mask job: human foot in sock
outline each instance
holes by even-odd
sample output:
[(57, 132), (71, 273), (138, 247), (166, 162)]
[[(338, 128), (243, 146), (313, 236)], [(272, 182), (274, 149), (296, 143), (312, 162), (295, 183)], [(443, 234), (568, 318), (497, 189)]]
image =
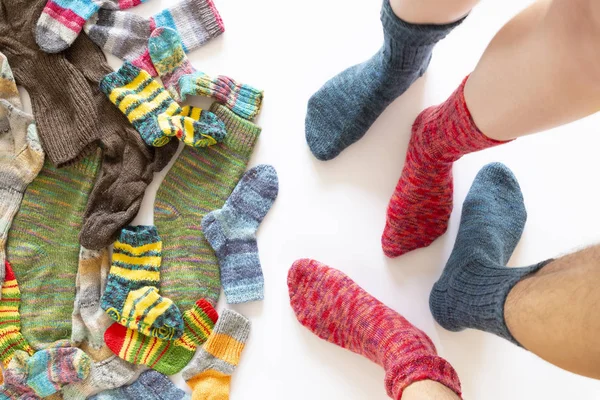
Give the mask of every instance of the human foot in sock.
[(414, 123), (402, 174), (388, 205), (386, 225), (382, 237), (383, 252), (389, 257), (396, 257), (418, 248), (425, 247), (429, 245), (446, 231), (453, 204), (453, 189), (452, 164), (465, 154), (506, 143), (488, 138), (477, 128), (465, 103), (464, 94), (465, 79), (456, 91), (441, 105), (428, 108), (419, 115)]
[(416, 25), (403, 21), (394, 14), (388, 0), (384, 0), (381, 12), (381, 17), (384, 33), (384, 43), (380, 50), (368, 61), (349, 68), (331, 79), (309, 99), (305, 124), (306, 140), (313, 154), (320, 160), (329, 160), (334, 158), (346, 148), (360, 139), (390, 103), (406, 91), (427, 69), (434, 45), (463, 21), (442, 25)]
[(260, 300), (264, 299), (264, 280), (259, 258), (256, 237), (256, 231), (278, 195), (278, 178), (275, 169), (268, 165), (259, 165), (249, 170), (241, 179), (223, 207), (206, 215), (202, 220), (202, 230), (207, 240), (215, 251), (220, 264), (221, 280), (228, 303), (233, 304)]
[(439, 382), (452, 390), (460, 396), (461, 388), (457, 374), (451, 365), (445, 360), (438, 356), (434, 345), (428, 336), (409, 322), (405, 318), (370, 295), (342, 272), (328, 267), (314, 260), (303, 259), (295, 262), (288, 273), (288, 285), (291, 304), (299, 322), (321, 338), (337, 345), (364, 356), (383, 367), (386, 373), (385, 382), (388, 395), (396, 400), (400, 399), (405, 388), (416, 381), (431, 380)]
[(184, 325), (180, 311), (171, 300), (160, 296), (157, 288), (160, 284), (160, 268), (162, 253), (162, 243), (155, 226), (130, 226), (123, 229), (119, 239), (114, 245), (112, 264), (109, 274), (106, 289), (101, 300), (101, 306), (112, 319), (125, 327), (136, 330), (145, 335), (165, 339), (172, 340), (181, 336), (184, 330)]
[(493, 163), (484, 167), (478, 174), (464, 202), (459, 230), (455, 245), (441, 277), (434, 286), (430, 296), (430, 307), (435, 320), (445, 328), (452, 331), (460, 331), (466, 328), (472, 328), (492, 333), (518, 344), (508, 329), (504, 317), (504, 303), (512, 287), (526, 276), (536, 271), (547, 264), (550, 260), (524, 268), (510, 268), (506, 266), (523, 232), (527, 215), (521, 190), (515, 177), (507, 167), (499, 163)]
[(161, 27), (153, 31), (149, 40), (149, 50), (152, 61), (165, 86), (176, 101), (184, 101), (188, 95), (201, 95), (215, 98), (219, 102), (225, 105), (239, 116), (251, 120), (259, 113), (262, 104), (263, 92), (248, 85), (238, 83), (232, 79), (225, 76), (220, 76), (213, 78), (200, 71), (196, 71), (190, 62), (185, 53), (181, 38), (175, 30), (169, 28)]
[(146, 336), (137, 331), (126, 328), (119, 324), (114, 324), (105, 331), (105, 342), (109, 348), (122, 359), (134, 364), (142, 364), (166, 375), (172, 375), (177, 373), (186, 366), (193, 357), (197, 348), (205, 342), (212, 331), (218, 318), (217, 312), (208, 301), (202, 299), (197, 301), (192, 308), (186, 311), (183, 315), (185, 330), (182, 336), (175, 340), (164, 340)]

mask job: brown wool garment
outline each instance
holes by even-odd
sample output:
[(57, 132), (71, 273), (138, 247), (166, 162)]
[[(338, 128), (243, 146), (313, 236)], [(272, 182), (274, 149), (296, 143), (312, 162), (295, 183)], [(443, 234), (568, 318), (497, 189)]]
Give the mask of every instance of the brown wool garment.
[(37, 20), (47, 0), (0, 0), (0, 51), (6, 55), (12, 68), (17, 82), (28, 91), (42, 144), (47, 156), (57, 166), (63, 166), (89, 153), (99, 146), (103, 148), (103, 160), (102, 169), (89, 199), (80, 236), (80, 243), (88, 249), (97, 250), (112, 244), (119, 230), (130, 222), (138, 212), (145, 189), (151, 181), (154, 173), (162, 169), (166, 165), (177, 149), (177, 140), (160, 149), (148, 148), (120, 111), (114, 107), (98, 88), (99, 80), (113, 69), (107, 64), (103, 52), (82, 33), (71, 48), (63, 53), (50, 55), (42, 52), (36, 43), (34, 34)]

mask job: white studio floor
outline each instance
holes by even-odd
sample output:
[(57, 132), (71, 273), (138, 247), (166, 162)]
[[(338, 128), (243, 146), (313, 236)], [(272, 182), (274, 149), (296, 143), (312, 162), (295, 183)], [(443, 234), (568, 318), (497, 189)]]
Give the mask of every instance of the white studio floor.
[[(189, 56), (195, 67), (211, 75), (223, 74), (265, 90), (264, 108), (257, 121), (264, 129), (250, 165), (266, 162), (275, 166), (279, 174), (281, 193), (258, 233), (260, 253), (266, 284), (265, 302), (231, 307), (252, 319), (252, 333), (232, 384), (232, 400), (386, 399), (383, 369), (367, 360), (319, 339), (297, 322), (289, 305), (286, 280), (289, 267), (298, 258), (311, 257), (343, 271), (373, 295), (402, 314), (432, 337), (440, 354), (452, 363), (461, 377), (465, 399), (494, 400), (519, 400), (600, 399), (600, 382), (570, 374), (497, 337), (476, 331), (449, 333), (435, 323), (429, 311), (428, 296), (451, 251), (457, 231), (462, 203), (478, 170), (490, 161), (502, 161), (514, 171), (524, 192), (529, 218), (523, 238), (510, 265), (527, 265), (598, 242), (600, 218), (597, 201), (600, 194), (597, 183), (600, 114), (543, 134), (467, 156), (455, 164), (455, 207), (448, 232), (429, 247), (390, 261), (380, 249), (380, 236), (384, 226), (386, 206), (402, 169), (412, 121), (424, 107), (443, 101), (473, 68), (491, 38), (507, 20), (532, 1), (514, 0), (483, 0), (467, 20), (436, 48), (428, 73), (382, 115), (365, 137), (333, 161), (319, 162), (311, 155), (304, 138), (304, 119), (308, 97), (336, 73), (371, 56), (381, 46), (382, 34), (379, 19), (380, 1), (334, 0), (306, 0), (294, 3), (271, 0), (214, 0), (224, 20), (226, 32)], [(151, 223), (153, 194), (166, 171), (156, 178), (136, 223)], [(177, 0), (150, 0), (133, 11), (149, 17)], [(207, 107), (211, 101), (197, 98), (193, 104)], [(121, 61), (110, 56), (111, 65), (116, 69)], [(218, 311), (227, 305), (222, 297)]]

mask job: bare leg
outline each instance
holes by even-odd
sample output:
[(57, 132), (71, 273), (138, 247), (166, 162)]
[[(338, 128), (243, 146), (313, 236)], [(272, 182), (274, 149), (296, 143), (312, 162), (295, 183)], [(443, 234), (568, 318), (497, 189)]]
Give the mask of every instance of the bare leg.
[(404, 390), (401, 400), (460, 400), (460, 397), (454, 392), (445, 386), (437, 382), (428, 380), (413, 383)]
[(596, 112), (600, 104), (600, 57), (597, 48), (600, 37), (600, 2), (593, 0), (542, 0), (529, 7), (505, 25), (492, 41), (468, 81), (465, 90), (466, 101), (476, 124), (485, 135), (495, 140), (507, 140), (541, 131), (577, 120)]
[(504, 307), (505, 319), (510, 332), (525, 348), (551, 363), (574, 373), (594, 378), (600, 379), (600, 344), (596, 338), (600, 329), (600, 318), (597, 307), (600, 301), (600, 246), (595, 246), (558, 259), (548, 264), (536, 273), (518, 283), (510, 292)]
[(480, 0), (389, 0), (392, 8), (397, 16), (405, 21), (415, 24), (447, 24), (458, 20), (466, 15)]

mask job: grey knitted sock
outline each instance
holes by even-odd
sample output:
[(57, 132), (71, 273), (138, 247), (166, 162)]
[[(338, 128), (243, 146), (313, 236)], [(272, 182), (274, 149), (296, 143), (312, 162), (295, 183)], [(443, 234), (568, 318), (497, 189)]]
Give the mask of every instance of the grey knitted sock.
[(215, 251), (220, 265), (221, 280), (228, 303), (234, 304), (264, 299), (264, 280), (261, 268), (256, 239), (256, 231), (277, 197), (279, 187), (277, 173), (271, 165), (259, 165), (246, 172), (222, 208), (206, 215), (202, 220), (202, 230), (207, 240)]
[(509, 292), (521, 279), (545, 266), (551, 259), (532, 266), (521, 268), (505, 267), (522, 235), (527, 216), (523, 198), (519, 185), (515, 177), (507, 167), (499, 163), (492, 163), (484, 167), (478, 174), (464, 202), (460, 227), (454, 248), (441, 277), (434, 286), (430, 296), (430, 309), (437, 322), (445, 328), (452, 331), (460, 331), (466, 328), (477, 329), (495, 334), (519, 345), (508, 329), (504, 316), (504, 304)]
[(416, 79), (423, 75), (429, 64), (433, 47), (463, 20), (445, 25), (418, 25), (405, 22), (395, 15), (388, 0), (384, 0), (381, 15), (384, 34), (384, 43), (380, 50), (369, 60), (345, 70), (330, 80), (310, 98), (305, 122), (306, 140), (315, 157), (320, 160), (330, 160), (337, 156), (346, 148), (360, 139), (390, 103), (406, 91)]
[(83, 381), (67, 385), (62, 390), (63, 400), (81, 400), (85, 399), (92, 394), (112, 389), (119, 388), (124, 385), (133, 378), (136, 372), (136, 366), (125, 361), (114, 355), (103, 361), (92, 363), (88, 377)]
[(165, 375), (153, 370), (148, 370), (141, 374), (137, 380), (129, 386), (102, 392), (90, 398), (90, 400), (136, 400), (140, 399), (149, 400), (187, 400), (192, 398), (182, 390), (176, 387)]

